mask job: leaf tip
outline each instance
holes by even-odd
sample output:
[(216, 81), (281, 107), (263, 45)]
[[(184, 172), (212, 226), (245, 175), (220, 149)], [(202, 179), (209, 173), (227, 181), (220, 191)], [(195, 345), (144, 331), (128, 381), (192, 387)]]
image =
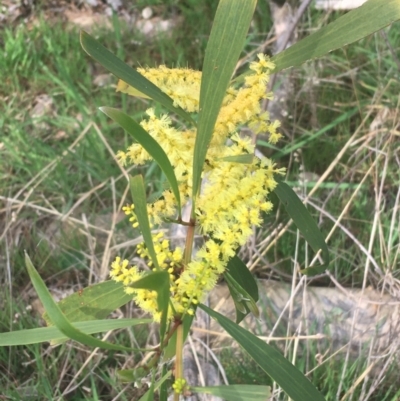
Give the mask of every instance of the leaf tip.
[(33, 264), (26, 249), (24, 249), (25, 264), (28, 270), (31, 270), (33, 268)]
[(80, 43), (82, 47), (85, 51), (84, 41), (87, 36), (89, 36), (89, 35), (86, 31), (82, 30), (81, 29), (79, 35), (80, 39)]
[(107, 106), (102, 106), (98, 108), (100, 109), (99, 110), (103, 113), (109, 117), (113, 119), (113, 114), (112, 112), (117, 110)]

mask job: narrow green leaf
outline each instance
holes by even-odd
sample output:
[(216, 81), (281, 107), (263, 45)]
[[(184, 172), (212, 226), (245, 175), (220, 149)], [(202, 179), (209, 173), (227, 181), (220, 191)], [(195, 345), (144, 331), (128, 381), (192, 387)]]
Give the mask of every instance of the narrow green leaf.
[(118, 92), (125, 93), (131, 96), (144, 98), (149, 99), (150, 99), (150, 97), (137, 90), (137, 89), (130, 86), (125, 82), (123, 80), (119, 80), (117, 86), (116, 91)]
[[(60, 341), (69, 340), (60, 330), (55, 327), (42, 327), (44, 328), (39, 328), (15, 331), (6, 333), (0, 333), (0, 346), (11, 346), (32, 344), (55, 340)], [(151, 323), (152, 319), (105, 319), (103, 320), (80, 321), (72, 323), (76, 328), (86, 334), (90, 334), (102, 332), (134, 326), (140, 324)]]
[(36, 291), (52, 323), (67, 337), (88, 346), (106, 349), (124, 351), (132, 351), (132, 349), (107, 342), (99, 340), (82, 332), (72, 325), (62, 312), (53, 299), (45, 284), (36, 270), (27, 254), (25, 254), (25, 261), (29, 276)]
[(294, 366), (286, 359), (277, 350), (254, 335), (222, 315), (202, 304), (198, 305), (202, 309), (221, 325), (241, 346), (264, 371), (286, 392), (293, 401), (326, 401), (323, 397), (309, 380)]
[(236, 291), (232, 285), (231, 286), (228, 280), (227, 281), (229, 290), (232, 298), (234, 302), (236, 314), (236, 323), (240, 323), (240, 321), (244, 319), (245, 316), (249, 313), (245, 306), (243, 302), (243, 295), (242, 295)]
[(236, 323), (240, 323), (250, 311), (255, 317), (259, 318), (259, 311), (255, 301), (241, 285), (227, 272), (225, 272), (224, 277), (228, 285), (229, 290), (236, 307)]
[(140, 397), (140, 401), (149, 401), (154, 399), (154, 391), (159, 389), (161, 386), (160, 392), (160, 396), (159, 400), (161, 401), (166, 400), (164, 396), (163, 397), (164, 392), (163, 387), (166, 388), (166, 380), (170, 377), (172, 372), (167, 370), (166, 366), (164, 365), (162, 372), (162, 376), (160, 380), (159, 379), (156, 383), (152, 383), (150, 388), (148, 392), (141, 398)]
[(169, 273), (166, 271), (157, 271), (155, 272), (150, 272), (139, 280), (131, 284), (130, 287), (135, 288), (140, 288), (152, 290), (157, 292), (157, 298), (158, 310), (162, 313), (161, 317), (160, 326), (160, 342), (162, 343), (166, 330), (167, 319), (169, 303), (169, 292), (170, 288)]
[(242, 154), (240, 155), (232, 156), (228, 156), (221, 158), (220, 158), (217, 160), (228, 162), (238, 163), (245, 164), (250, 164), (253, 162), (254, 156), (253, 154)]
[(177, 179), (175, 175), (174, 170), (168, 157), (162, 148), (154, 138), (143, 129), (143, 127), (125, 113), (114, 108), (106, 107), (101, 107), (100, 110), (116, 122), (130, 134), (150, 155), (158, 164), (164, 173), (169, 183), (177, 201), (179, 214), (181, 218), (181, 202)]
[[(228, 287), (235, 304), (236, 314), (236, 323), (240, 323), (251, 311), (257, 318), (259, 314), (256, 304), (259, 298), (258, 287), (254, 277), (249, 270), (244, 262), (236, 255), (236, 256), (230, 259), (227, 266), (227, 271), (231, 277), (231, 279), (227, 278)], [(237, 291), (235, 289), (238, 285), (243, 289), (238, 293), (241, 293), (242, 300), (240, 303), (236, 296)], [(235, 286), (229, 284), (232, 279), (235, 281)], [(250, 298), (250, 301), (243, 300), (243, 298)]]
[(161, 383), (156, 383), (158, 384), (160, 389), (159, 392), (159, 401), (168, 401), (168, 385), (167, 378), (171, 375), (171, 371), (168, 371), (167, 365), (163, 363), (161, 377), (162, 375)]
[(307, 61), (318, 58), (336, 49), (341, 48), (349, 44), (359, 40), (379, 30), (400, 19), (400, 4), (399, 0), (369, 0), (361, 6), (351, 11), (342, 16), (335, 21), (320, 29), (313, 34), (303, 39), (284, 51), (273, 57), (272, 60), (276, 65), (275, 72), (294, 66), (298, 66)]
[(297, 227), (311, 247), (316, 253), (321, 250), (324, 262), (323, 265), (318, 265), (300, 271), (303, 273), (310, 276), (324, 272), (329, 266), (329, 253), (328, 248), (318, 227), (314, 220), (308, 211), (294, 191), (285, 183), (277, 179), (278, 184), (274, 191), (284, 206), (287, 212)]
[(172, 370), (168, 370), (168, 368), (166, 364), (164, 364), (162, 370), (161, 374), (161, 378), (156, 382), (154, 386), (154, 390), (160, 390), (159, 393), (159, 401), (167, 401), (168, 397), (168, 384), (167, 380), (172, 374)]
[[(278, 72), (287, 68), (298, 66), (308, 61), (324, 56), (330, 52), (355, 42), (378, 31), (400, 19), (400, 2), (397, 0), (369, 0), (361, 6), (347, 13), (331, 23), (296, 43), (289, 48), (271, 58), (276, 66), (274, 72)], [(243, 82), (245, 77), (252, 72), (248, 70), (234, 79), (233, 82), (238, 83)]]
[(271, 396), (270, 387), (266, 386), (258, 385), (229, 385), (227, 386), (199, 387), (191, 387), (191, 390), (198, 393), (209, 394), (214, 396), (223, 398), (224, 400), (231, 401), (265, 401)]
[(236, 255), (230, 259), (227, 266), (227, 270), (232, 277), (236, 280), (236, 282), (240, 284), (242, 288), (246, 290), (247, 292), (252, 298), (256, 303), (259, 299), (259, 293), (257, 283), (253, 275), (248, 268), (244, 262)]
[(195, 199), (200, 189), (201, 175), (207, 151), (222, 102), (224, 97), (237, 61), (243, 48), (245, 40), (256, 4), (256, 0), (220, 0), (216, 13), (209, 40), (207, 45), (203, 67), (200, 95), (199, 120), (194, 150), (193, 173), (193, 199)]
[[(109, 280), (85, 288), (68, 296), (57, 303), (62, 312), (68, 320), (76, 322), (81, 321), (97, 320), (104, 319), (111, 313), (132, 300), (132, 296), (125, 293), (123, 284), (113, 280)], [(48, 313), (44, 313), (43, 317), (48, 325), (52, 324), (47, 314)]]
[(134, 88), (163, 105), (164, 107), (180, 116), (191, 124), (195, 125), (190, 115), (182, 109), (173, 105), (173, 100), (156, 86), (142, 75), (121, 60), (103, 46), (96, 40), (84, 31), (81, 31), (80, 37), (81, 45), (86, 53), (101, 64), (105, 68), (113, 74)]
[(134, 177), (130, 176), (130, 185), (133, 202), (135, 208), (134, 209), (144, 241), (148, 249), (149, 254), (156, 269), (160, 270), (160, 267), (157, 258), (153, 242), (147, 210), (147, 206), (145, 189), (142, 175), (138, 175)]

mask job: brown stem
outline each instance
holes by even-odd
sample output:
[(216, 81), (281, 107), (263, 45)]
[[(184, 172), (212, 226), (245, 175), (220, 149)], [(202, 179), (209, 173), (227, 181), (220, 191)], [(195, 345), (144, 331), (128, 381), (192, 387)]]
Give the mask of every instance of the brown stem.
[(176, 219), (172, 219), (164, 218), (163, 221), (165, 221), (167, 223), (172, 223), (181, 225), (186, 226), (191, 226), (194, 224), (191, 221), (187, 222), (185, 221), (181, 218)]
[(142, 367), (148, 371), (155, 366), (158, 362), (161, 356), (163, 348), (167, 346), (169, 341), (178, 328), (182, 326), (182, 322), (180, 319), (176, 319), (173, 324), (173, 325), (165, 337), (163, 343), (158, 346), (152, 350), (154, 353), (154, 355), (150, 361), (145, 365)]
[(190, 220), (190, 224), (187, 231), (187, 232), (184, 255), (184, 264), (186, 265), (191, 261), (193, 245), (194, 240), (195, 228), (195, 220), (191, 218)]
[(175, 319), (174, 323), (171, 329), (167, 334), (165, 338), (161, 347), (161, 349), (168, 345), (168, 343), (170, 339), (177, 329), (181, 326), (182, 322), (180, 319)]

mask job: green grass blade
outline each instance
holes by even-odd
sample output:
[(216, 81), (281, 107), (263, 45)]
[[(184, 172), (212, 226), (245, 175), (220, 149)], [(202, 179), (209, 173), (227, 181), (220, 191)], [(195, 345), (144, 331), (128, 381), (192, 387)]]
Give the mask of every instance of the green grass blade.
[(303, 39), (284, 51), (273, 57), (272, 60), (276, 65), (275, 72), (291, 67), (300, 65), (305, 62), (322, 56), (336, 49), (341, 48), (349, 44), (359, 40), (379, 30), (400, 19), (400, 4), (399, 0), (369, 0), (360, 7), (351, 11), (309, 36)]
[(168, 369), (166, 364), (163, 364), (162, 368), (162, 372), (161, 375), (162, 379), (157, 383), (159, 388), (159, 401), (168, 401), (168, 384), (167, 379), (171, 374), (172, 372)]
[(181, 217), (181, 202), (178, 184), (173, 168), (167, 155), (155, 139), (143, 129), (143, 127), (125, 113), (114, 108), (106, 107), (101, 107), (100, 110), (117, 123), (129, 133), (151, 156), (155, 160), (162, 170), (167, 178), (178, 204), (179, 217)]
[(227, 386), (198, 387), (191, 387), (191, 390), (198, 393), (208, 394), (225, 399), (231, 401), (265, 401), (271, 395), (270, 391), (270, 387), (266, 386), (258, 385), (231, 385)]
[(293, 401), (326, 401), (323, 397), (309, 380), (278, 351), (245, 329), (241, 327), (227, 318), (204, 305), (200, 303), (199, 307), (219, 323), (241, 346), (264, 371), (286, 392)]
[(314, 251), (317, 252), (321, 250), (324, 264), (301, 270), (302, 273), (310, 276), (324, 272), (329, 267), (329, 251), (321, 233), (316, 223), (304, 205), (293, 190), (285, 183), (277, 179), (278, 184), (274, 191), (284, 206), (287, 212), (294, 222), (301, 233)]
[(105, 68), (117, 77), (121, 79), (144, 94), (163, 105), (164, 107), (180, 116), (189, 123), (195, 125), (193, 120), (189, 114), (182, 109), (173, 105), (173, 101), (168, 95), (163, 92), (155, 85), (146, 78), (121, 60), (103, 46), (86, 32), (81, 30), (80, 38), (82, 47), (86, 53), (101, 64)]
[[(122, 283), (118, 283), (113, 280), (103, 282), (85, 288), (68, 296), (57, 303), (62, 312), (68, 320), (76, 322), (80, 321), (84, 321), (104, 319), (111, 313), (132, 300), (132, 295), (129, 295), (124, 292), (124, 287)], [(52, 324), (47, 314), (44, 312), (43, 317), (46, 321), (48, 325)]]
[(25, 261), (28, 273), (35, 289), (51, 321), (65, 336), (82, 344), (94, 347), (98, 347), (104, 349), (124, 351), (132, 351), (132, 349), (107, 342), (99, 340), (84, 333), (72, 325), (68, 319), (67, 319), (53, 299), (45, 284), (36, 270), (27, 254), (25, 254)]
[[(0, 346), (12, 346), (34, 344), (49, 341), (64, 341), (68, 339), (62, 332), (55, 327), (45, 327), (33, 329), (22, 330), (5, 333), (0, 333)], [(151, 323), (152, 319), (105, 319), (103, 320), (96, 320), (81, 322), (73, 322), (73, 325), (79, 330), (86, 334), (90, 334), (102, 332), (134, 326), (140, 324)]]
[(147, 391), (139, 400), (140, 401), (153, 401), (154, 399), (154, 383), (151, 383), (150, 387)]
[(162, 387), (163, 387), (164, 385), (167, 390), (168, 384), (167, 379), (172, 375), (172, 371), (168, 369), (167, 365), (165, 364), (164, 363), (163, 368), (161, 374), (161, 378), (155, 383), (154, 388), (156, 390), (160, 389), (160, 401), (162, 401), (161, 396)]
[(301, 140), (288, 147), (286, 147), (280, 151), (276, 152), (273, 156), (274, 161), (286, 155), (291, 153), (300, 148), (302, 148), (307, 144), (315, 140), (322, 135), (330, 130), (334, 128), (339, 124), (349, 119), (360, 110), (358, 106), (342, 114), (334, 120), (316, 132), (312, 133), (310, 132), (308, 136), (307, 130), (301, 137)]
[(157, 295), (158, 310), (162, 312), (160, 324), (160, 341), (162, 344), (166, 329), (167, 318), (169, 303), (169, 291), (170, 287), (169, 274), (167, 271), (157, 271), (155, 272), (151, 272), (139, 280), (130, 285), (130, 287), (135, 288), (142, 288), (152, 290), (157, 292), (158, 296)]
[(245, 40), (256, 4), (256, 0), (220, 0), (207, 46), (203, 65), (200, 95), (199, 121), (194, 150), (193, 173), (193, 199), (197, 196), (200, 186), (202, 170), (208, 148), (221, 105), (237, 61), (243, 48)]
[(130, 185), (133, 202), (135, 207), (134, 209), (139, 225), (139, 227), (153, 263), (157, 270), (160, 270), (153, 242), (147, 211), (146, 195), (145, 190), (144, 183), (142, 175), (138, 175), (134, 177), (130, 176)]

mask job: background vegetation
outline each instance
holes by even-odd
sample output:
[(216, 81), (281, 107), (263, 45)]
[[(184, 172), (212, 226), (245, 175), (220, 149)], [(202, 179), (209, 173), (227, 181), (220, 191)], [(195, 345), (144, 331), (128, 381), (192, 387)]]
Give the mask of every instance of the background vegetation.
[[(118, 252), (132, 258), (136, 236), (120, 213), (114, 220), (112, 212), (128, 201), (125, 182), (113, 154), (130, 143), (127, 135), (108, 121), (97, 108), (104, 105), (121, 108), (137, 119), (147, 107), (147, 102), (115, 93), (116, 80), (110, 77), (82, 51), (77, 30), (56, 19), (49, 18), (37, 8), (33, 24), (18, 23), (0, 28), (0, 44), (4, 57), (0, 57), (0, 109), (0, 281), (3, 289), (0, 299), (0, 331), (37, 327), (40, 320), (38, 306), (23, 263), (23, 249), (27, 251), (54, 294), (60, 296), (106, 277), (110, 259)], [(385, 30), (323, 58), (291, 71), (294, 88), (282, 129), (285, 138), (274, 153), (260, 140), (259, 149), (277, 160), (281, 166), (288, 166), (288, 180), (305, 197), (329, 168), (329, 175), (312, 195), (310, 208), (324, 233), (328, 233), (343, 212), (343, 216), (328, 243), (332, 254), (332, 277), (322, 275), (312, 280), (311, 285), (332, 286), (332, 278), (344, 287), (359, 288), (369, 286), (399, 296), (399, 192), (400, 170), (399, 133), (400, 54), (399, 49), (400, 24), (394, 24)], [(142, 356), (130, 357), (112, 352), (95, 352), (75, 344), (67, 343), (55, 349), (46, 344), (0, 349), (0, 395), (6, 399), (130, 400), (134, 391), (115, 378), (114, 369), (134, 366)], [(191, 0), (160, 2), (141, 0), (132, 11), (138, 11), (150, 4), (162, 18), (179, 18), (181, 22), (171, 33), (149, 41), (115, 16), (112, 30), (96, 29), (96, 38), (131, 65), (177, 65), (200, 69), (216, 2)], [(345, 398), (356, 400), (398, 400), (400, 393), (393, 369), (389, 363), (381, 380), (363, 374), (370, 363), (365, 358), (345, 363), (344, 358), (323, 356), (328, 361), (317, 368), (318, 352), (311, 342), (295, 361), (329, 400), (342, 399), (360, 377), (364, 380)], [(270, 235), (288, 222), (285, 215), (277, 206), (277, 214), (271, 214), (246, 251), (246, 257), (259, 277), (292, 282), (294, 266), (310, 260), (308, 251), (291, 226), (279, 238)], [(232, 382), (265, 384), (269, 380), (236, 351), (225, 349), (218, 355)], [(251, 60), (253, 51), (273, 36), (270, 13), (264, 2), (259, 2), (244, 56)], [(309, 8), (299, 26), (299, 35), (304, 36), (339, 16)], [(153, 334), (144, 329), (114, 334), (115, 341), (143, 345)], [(163, 187), (163, 179), (157, 167), (146, 170), (149, 196), (155, 196)], [(232, 358), (242, 358), (240, 366), (233, 368)], [(287, 345), (286, 354), (292, 357), (294, 345)], [(123, 312), (128, 316), (137, 312), (131, 307)]]

